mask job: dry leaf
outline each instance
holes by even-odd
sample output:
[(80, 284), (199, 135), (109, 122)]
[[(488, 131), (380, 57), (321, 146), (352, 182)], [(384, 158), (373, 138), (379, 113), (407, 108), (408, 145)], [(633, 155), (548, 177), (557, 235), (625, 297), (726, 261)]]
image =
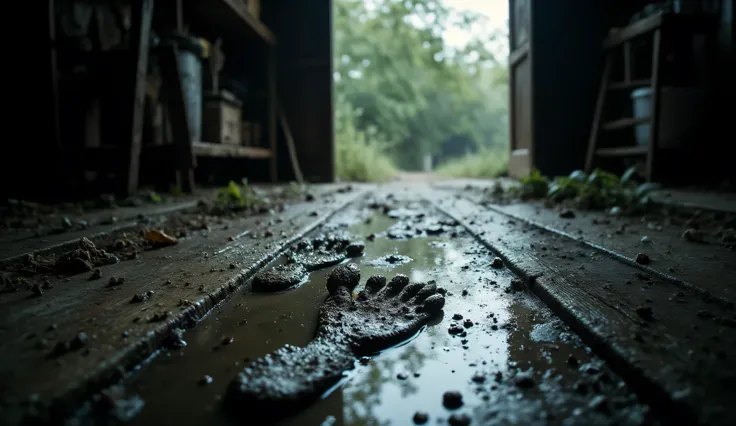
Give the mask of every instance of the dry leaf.
[(151, 230), (144, 233), (144, 238), (148, 241), (154, 244), (163, 245), (172, 245), (178, 242), (177, 238), (174, 237), (167, 234), (162, 231), (156, 230)]

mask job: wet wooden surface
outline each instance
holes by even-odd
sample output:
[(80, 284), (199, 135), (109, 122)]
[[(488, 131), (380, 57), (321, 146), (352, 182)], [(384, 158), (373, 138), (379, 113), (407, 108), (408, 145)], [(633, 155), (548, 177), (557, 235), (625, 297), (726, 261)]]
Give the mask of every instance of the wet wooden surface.
[[(39, 250), (83, 237), (106, 232), (131, 224), (139, 215), (156, 216), (195, 207), (200, 198), (213, 196), (214, 191), (202, 191), (192, 196), (183, 196), (159, 205), (150, 203), (139, 206), (122, 206), (109, 209), (99, 209), (79, 214), (71, 212), (62, 212), (46, 215), (44, 219), (53, 226), (59, 227), (64, 217), (68, 217), (75, 227), (80, 221), (86, 222), (88, 226), (84, 229), (78, 229), (55, 234), (40, 235), (36, 229), (28, 229), (6, 230), (0, 233), (0, 259), (5, 259), (32, 251)], [(113, 216), (116, 222), (111, 224)]]
[(670, 420), (687, 419), (686, 423), (720, 424), (724, 425), (736, 423), (736, 413), (730, 406), (736, 391), (736, 370), (733, 366), (733, 357), (736, 352), (736, 318), (733, 308), (713, 301), (695, 292), (654, 276), (590, 248), (573, 239), (552, 233), (500, 214), (453, 193), (436, 191), (432, 196), (436, 205), (460, 220), (485, 243), (500, 254), (521, 275), (526, 277), (531, 290), (539, 296), (601, 356), (605, 359), (628, 381), (637, 385), (639, 396), (673, 416)]
[(678, 224), (669, 224), (661, 218), (648, 219), (639, 217), (613, 217), (603, 212), (575, 211), (575, 218), (561, 218), (558, 210), (546, 208), (537, 203), (526, 203), (495, 206), (502, 211), (570, 234), (575, 238), (580, 238), (618, 253), (631, 259), (635, 259), (638, 253), (646, 253), (652, 261), (648, 266), (665, 274), (672, 275), (728, 301), (736, 302), (736, 288), (733, 277), (736, 277), (736, 251), (722, 246), (718, 237), (713, 235), (714, 229), (705, 229), (701, 230), (707, 240), (703, 243), (687, 241), (681, 237), (687, 228), (684, 224), (685, 220), (681, 218)]
[[(415, 183), (411, 190), (458, 220), (520, 276), (524, 276), (530, 288), (649, 403), (676, 421), (719, 425), (736, 424), (736, 413), (729, 406), (736, 395), (736, 329), (736, 313), (728, 301), (734, 301), (733, 278), (736, 268), (734, 252), (717, 244), (695, 244), (681, 240), (681, 226), (650, 228), (648, 220), (611, 218), (599, 213), (576, 211), (575, 219), (562, 219), (557, 211), (533, 203), (487, 207), (479, 192), (464, 190), (469, 182), (459, 182), (439, 188)], [(350, 192), (337, 192), (334, 184), (314, 191), (315, 201), (292, 204), (281, 214), (244, 217), (216, 224), (169, 247), (143, 253), (139, 258), (103, 267), (100, 280), (89, 280), (89, 273), (65, 278), (50, 277), (54, 287), (35, 299), (28, 291), (0, 295), (0, 393), (4, 402), (16, 407), (31, 396), (47, 402), (58, 396), (55, 409), (72, 408), (85, 396), (106, 386), (137, 366), (171, 337), (170, 329), (191, 327), (270, 259), (353, 199), (366, 199), (373, 186), (355, 186)], [(653, 260), (649, 267), (675, 279), (663, 278), (581, 242), (579, 237), (629, 259), (646, 250)], [(58, 342), (69, 342), (82, 331), (89, 338), (82, 347), (59, 357), (49, 356)], [(1, 253), (21, 253), (27, 248), (7, 240), (0, 244)], [(150, 290), (155, 293), (145, 303), (131, 303), (132, 297)], [(78, 234), (65, 234), (66, 240), (105, 229), (96, 226)], [(111, 276), (126, 278), (123, 286), (106, 286)], [(159, 321), (151, 321), (154, 314), (169, 313)], [(393, 187), (384, 185), (378, 192), (389, 193)], [(44, 247), (44, 241), (33, 240), (34, 247)], [(641, 236), (647, 235), (651, 242), (642, 244)], [(625, 221), (627, 225), (624, 232), (616, 232)], [(562, 232), (558, 233), (540, 228), (537, 224)], [(14, 414), (1, 408), (1, 416)], [(529, 224), (505, 214), (534, 222)]]
[[(91, 281), (89, 272), (65, 278), (49, 277), (54, 288), (45, 290), (42, 297), (34, 297), (26, 290), (0, 296), (0, 342), (0, 393), (6, 403), (20, 403), (32, 396), (45, 402), (56, 401), (55, 409), (63, 409), (74, 405), (92, 389), (109, 384), (127, 370), (134, 368), (164, 343), (171, 328), (190, 326), (231, 293), (260, 267), (279, 253), (285, 247), (326, 219), (352, 199), (360, 197), (365, 188), (356, 188), (346, 193), (337, 193), (333, 184), (315, 192), (315, 201), (290, 205), (278, 216), (266, 214), (234, 219), (195, 234), (173, 246), (145, 252), (136, 259), (102, 267), (102, 278)], [(71, 342), (80, 333), (86, 333), (88, 340), (81, 348), (57, 357), (51, 355), (57, 342)], [(154, 292), (146, 303), (132, 303), (132, 298), (147, 291)], [(125, 278), (124, 284), (109, 288), (108, 281), (112, 276)], [(169, 313), (157, 322), (152, 316)], [(248, 235), (229, 241), (247, 230)]]

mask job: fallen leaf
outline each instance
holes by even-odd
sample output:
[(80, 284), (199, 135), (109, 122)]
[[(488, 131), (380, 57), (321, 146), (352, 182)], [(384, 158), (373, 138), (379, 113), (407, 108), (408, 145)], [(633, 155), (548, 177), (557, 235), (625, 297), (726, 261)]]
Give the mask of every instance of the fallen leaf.
[(167, 234), (162, 231), (156, 230), (151, 230), (144, 233), (144, 238), (148, 241), (154, 244), (163, 245), (172, 245), (178, 243), (178, 239), (174, 237)]

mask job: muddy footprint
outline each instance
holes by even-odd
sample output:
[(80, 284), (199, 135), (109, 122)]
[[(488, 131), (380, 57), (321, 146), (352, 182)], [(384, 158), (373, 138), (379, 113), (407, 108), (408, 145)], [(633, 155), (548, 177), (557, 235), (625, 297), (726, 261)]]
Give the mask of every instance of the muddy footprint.
[(348, 258), (362, 255), (364, 246), (361, 242), (351, 242), (346, 237), (333, 235), (321, 236), (302, 241), (287, 255), (287, 264), (274, 267), (256, 274), (252, 281), (252, 290), (260, 292), (274, 292), (286, 290), (300, 283), (305, 277), (307, 273), (339, 264)]
[(373, 355), (407, 340), (415, 335), (428, 322), (441, 314), (445, 301), (434, 284), (410, 283), (406, 275), (397, 275), (387, 283), (385, 278), (370, 277), (370, 285), (354, 299), (352, 293), (360, 280), (360, 271), (354, 263), (337, 267), (328, 277), (326, 285), (330, 294), (320, 309), (315, 339), (305, 347), (286, 346), (255, 361), (241, 372), (229, 385), (224, 401), (225, 409), (234, 416), (252, 421), (254, 417), (262, 421), (270, 421), (291, 415), (311, 404), (343, 378), (344, 372), (353, 368), (357, 357)]

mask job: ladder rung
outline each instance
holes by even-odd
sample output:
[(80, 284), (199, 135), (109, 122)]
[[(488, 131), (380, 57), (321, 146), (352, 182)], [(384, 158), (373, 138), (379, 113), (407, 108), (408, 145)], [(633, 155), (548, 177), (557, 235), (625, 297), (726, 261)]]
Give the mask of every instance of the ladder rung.
[(635, 89), (643, 87), (651, 86), (651, 80), (647, 79), (643, 79), (641, 80), (633, 80), (629, 82), (620, 82), (610, 83), (608, 87), (609, 90), (628, 90)]
[(648, 146), (644, 145), (640, 145), (636, 146), (616, 147), (598, 149), (595, 154), (600, 157), (618, 157), (635, 156), (646, 155), (648, 152)]
[(616, 130), (635, 126), (639, 124), (646, 123), (650, 121), (649, 117), (643, 117), (641, 118), (626, 118), (606, 123), (602, 125), (603, 130)]

